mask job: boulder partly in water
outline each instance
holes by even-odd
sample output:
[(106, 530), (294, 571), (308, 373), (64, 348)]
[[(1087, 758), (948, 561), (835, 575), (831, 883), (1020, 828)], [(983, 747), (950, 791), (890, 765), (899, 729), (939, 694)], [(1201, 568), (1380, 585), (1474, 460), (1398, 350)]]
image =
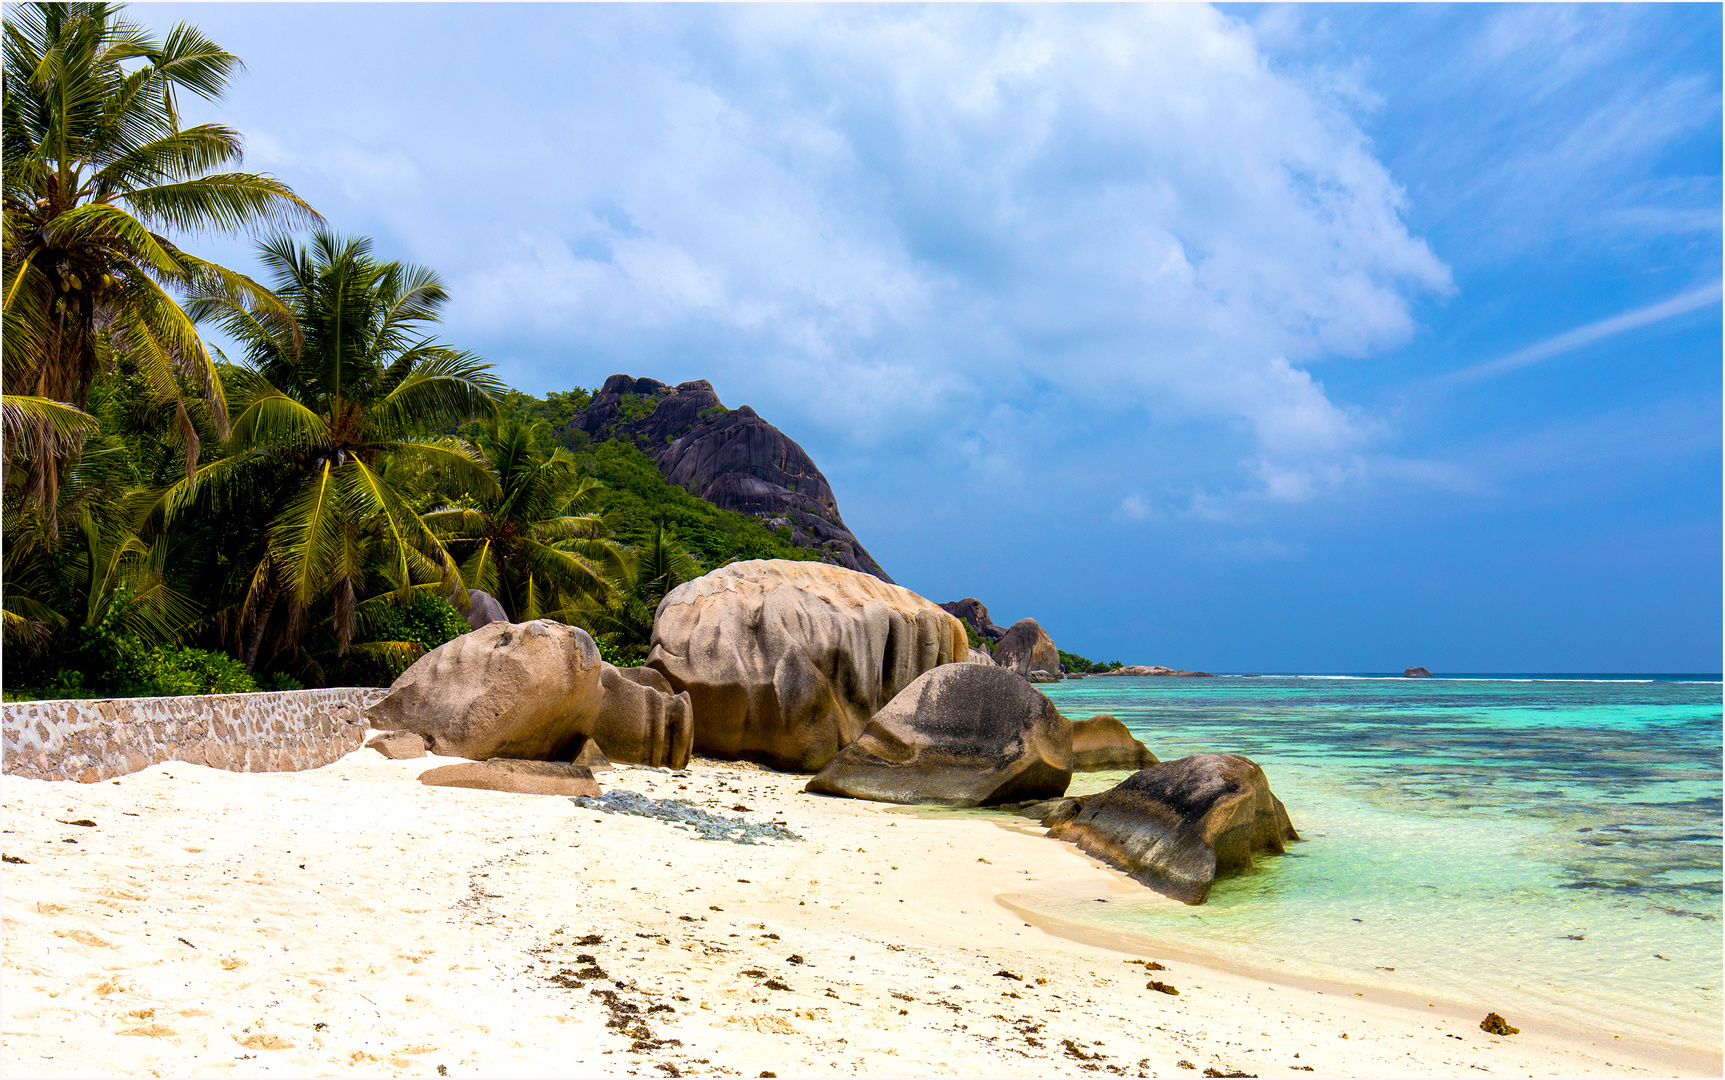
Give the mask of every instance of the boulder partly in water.
[(1035, 670), (1058, 675), (1061, 670), (1059, 652), (1051, 638), (1035, 619), (1026, 617), (1012, 624), (992, 649), (993, 659), (998, 666), (1015, 671), (1028, 679)]
[(1074, 772), (1087, 772), (1125, 770), (1136, 771), (1159, 763), (1159, 759), (1131, 734), (1124, 723), (1111, 714), (1098, 714), (1086, 720), (1072, 721)]
[(859, 736), (871, 717), (925, 671), (969, 658), (968, 638), (961, 622), (921, 596), (867, 574), (821, 563), (753, 559), (727, 565), (671, 591), (658, 607), (647, 665), (663, 674), (674, 692), (687, 692), (693, 706), (695, 751), (711, 757), (752, 760), (786, 771), (816, 772)]
[(859, 739), (846, 747), (805, 786), (809, 792), (897, 803), (976, 806), (1055, 797), (1065, 792), (1072, 773), (1071, 726), (1048, 698), (1007, 669), (970, 664), (954, 664), (936, 668), (918, 678), (873, 717)]
[(1192, 670), (1174, 669), (1159, 665), (1126, 665), (1121, 668), (1093, 673), (1099, 676), (1130, 677), (1215, 677), (1212, 673)]
[(1191, 905), (1205, 902), (1215, 879), (1250, 871), (1254, 854), (1285, 854), (1285, 843), (1299, 839), (1282, 803), (1272, 794), (1265, 773), (1250, 759), (1233, 754), (1191, 756), (1145, 768), (1108, 791), (1071, 800), (1046, 820), (1052, 838), (1076, 843), (1084, 851), (1119, 868), (1152, 889)]

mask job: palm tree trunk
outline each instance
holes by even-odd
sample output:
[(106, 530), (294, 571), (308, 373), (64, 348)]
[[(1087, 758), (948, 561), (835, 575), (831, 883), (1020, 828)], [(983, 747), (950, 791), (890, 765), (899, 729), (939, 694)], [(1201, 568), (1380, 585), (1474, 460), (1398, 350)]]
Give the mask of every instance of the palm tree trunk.
[(243, 657), (245, 669), (249, 674), (253, 671), (267, 625), (278, 599), (282, 587), (281, 580), (272, 567), (269, 572), (268, 582), (263, 598), (254, 608), (252, 624)]

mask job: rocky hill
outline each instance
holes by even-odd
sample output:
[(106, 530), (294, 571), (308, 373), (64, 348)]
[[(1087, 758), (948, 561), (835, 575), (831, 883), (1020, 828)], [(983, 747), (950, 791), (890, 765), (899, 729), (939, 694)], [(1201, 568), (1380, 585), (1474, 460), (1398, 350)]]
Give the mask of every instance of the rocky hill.
[(618, 373), (608, 379), (587, 408), (576, 411), (568, 426), (580, 429), (595, 441), (621, 438), (632, 442), (652, 458), (665, 478), (718, 507), (758, 517), (771, 529), (788, 529), (792, 544), (823, 553), (832, 563), (892, 581), (844, 523), (829, 483), (802, 447), (745, 405), (732, 411), (721, 402), (708, 380), (697, 380), (674, 385)]

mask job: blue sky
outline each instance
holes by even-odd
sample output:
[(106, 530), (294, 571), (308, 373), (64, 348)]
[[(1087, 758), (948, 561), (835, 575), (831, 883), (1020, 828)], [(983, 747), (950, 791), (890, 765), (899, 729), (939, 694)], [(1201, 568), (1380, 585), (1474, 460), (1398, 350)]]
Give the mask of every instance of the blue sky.
[[(452, 288), (448, 339), (488, 356), (507, 381), (532, 392), (596, 385), (612, 372), (712, 381), (728, 405), (750, 404), (803, 444), (831, 479), (848, 523), (898, 581), (936, 600), (978, 595), (1001, 622), (1034, 614), (1064, 648), (1094, 657), (1222, 670), (1717, 671), (1721, 665), (1721, 8), (1717, 6), (919, 7), (149, 4), (134, 9), (153, 27), (193, 20), (249, 66), (212, 115), (247, 134), (249, 166), (287, 179), (342, 231), (372, 235), (383, 253), (435, 266)], [(197, 249), (247, 267), (246, 245), (206, 238)]]

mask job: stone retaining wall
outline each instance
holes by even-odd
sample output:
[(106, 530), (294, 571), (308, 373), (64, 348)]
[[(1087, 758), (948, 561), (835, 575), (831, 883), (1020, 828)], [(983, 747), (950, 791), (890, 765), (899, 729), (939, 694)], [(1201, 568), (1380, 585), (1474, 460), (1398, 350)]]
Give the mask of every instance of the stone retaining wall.
[(93, 782), (134, 772), (163, 761), (180, 761), (238, 772), (296, 771), (321, 767), (363, 745), (366, 710), (388, 692), (371, 688), (328, 688), (282, 692), (93, 700), (50, 700), (7, 703), (3, 705), (4, 773), (28, 778)]

